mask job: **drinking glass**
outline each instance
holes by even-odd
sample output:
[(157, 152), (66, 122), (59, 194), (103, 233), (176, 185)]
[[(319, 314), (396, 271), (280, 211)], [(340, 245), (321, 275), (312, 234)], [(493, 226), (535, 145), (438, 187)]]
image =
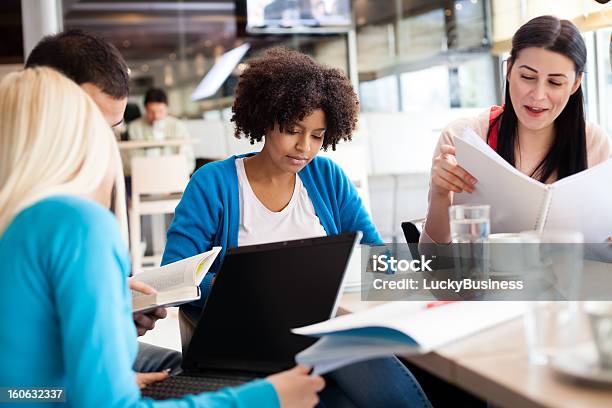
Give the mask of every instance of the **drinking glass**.
[(454, 205), (449, 208), (449, 215), (451, 236), (453, 244), (453, 254), (455, 261), (455, 270), (458, 275), (458, 279), (468, 278), (475, 279), (482, 279), (488, 274), (488, 246), (486, 243), (490, 230), (490, 205)]
[(557, 355), (573, 348), (579, 340), (580, 328), (580, 306), (578, 301), (583, 263), (583, 237), (581, 233), (572, 231), (547, 231), (538, 235), (540, 243), (538, 252), (545, 279), (550, 282), (549, 287), (540, 293), (537, 300), (533, 300), (528, 303), (524, 321), (526, 345), (530, 362), (534, 364), (547, 364)]

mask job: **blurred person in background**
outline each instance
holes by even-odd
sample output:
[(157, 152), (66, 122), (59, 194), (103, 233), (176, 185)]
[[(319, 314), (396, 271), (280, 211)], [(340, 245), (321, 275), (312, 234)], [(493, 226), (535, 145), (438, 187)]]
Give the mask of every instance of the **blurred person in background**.
[[(189, 139), (190, 136), (186, 127), (182, 121), (168, 114), (168, 98), (166, 92), (161, 89), (156, 88), (152, 88), (146, 91), (144, 99), (145, 114), (139, 118), (133, 121), (128, 124), (128, 138), (132, 141), (156, 141), (182, 139)], [(187, 162), (187, 166), (190, 173), (195, 169), (195, 158), (192, 144), (185, 144), (180, 146), (156, 147), (141, 149), (129, 149), (129, 155), (130, 159), (136, 156), (155, 156), (180, 154), (184, 156)], [(126, 174), (130, 173), (129, 162), (124, 164)]]

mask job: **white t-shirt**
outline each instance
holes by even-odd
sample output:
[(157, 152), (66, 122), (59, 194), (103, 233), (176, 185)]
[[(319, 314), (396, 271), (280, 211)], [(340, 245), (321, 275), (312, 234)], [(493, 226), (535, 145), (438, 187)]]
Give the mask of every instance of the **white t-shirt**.
[(300, 178), (297, 175), (293, 194), (287, 206), (279, 212), (274, 212), (265, 207), (256, 196), (251, 187), (245, 172), (244, 157), (235, 160), (239, 187), (240, 221), (238, 239), (238, 246), (259, 244), (272, 242), (325, 236), (326, 233), (315, 212), (314, 207)]

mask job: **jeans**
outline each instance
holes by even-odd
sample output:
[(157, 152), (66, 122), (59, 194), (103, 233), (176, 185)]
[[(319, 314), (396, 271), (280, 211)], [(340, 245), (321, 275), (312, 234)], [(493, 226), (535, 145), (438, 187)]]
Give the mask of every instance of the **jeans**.
[(173, 374), (181, 371), (182, 354), (177, 351), (156, 346), (141, 342), (138, 342), (139, 348), (138, 353), (133, 368), (134, 371), (144, 373), (162, 371), (169, 368)]
[[(360, 362), (339, 369), (326, 375), (352, 402), (354, 407), (375, 408), (379, 407), (384, 408), (390, 407), (431, 408), (431, 404), (417, 381), (408, 369), (396, 357), (387, 357)], [(335, 407), (339, 405), (325, 404), (325, 400), (322, 395), (321, 401), (324, 406)]]

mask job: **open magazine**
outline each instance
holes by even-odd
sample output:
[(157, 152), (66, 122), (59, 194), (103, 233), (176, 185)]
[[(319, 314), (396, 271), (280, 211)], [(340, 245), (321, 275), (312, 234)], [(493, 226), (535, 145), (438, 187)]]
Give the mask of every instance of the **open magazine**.
[(213, 247), (211, 250), (161, 267), (151, 268), (146, 268), (140, 273), (136, 275), (136, 279), (153, 287), (158, 293), (151, 295), (146, 295), (132, 290), (132, 304), (134, 312), (145, 312), (160, 307), (167, 307), (174, 306), (200, 299), (200, 292), (199, 285), (215, 260), (222, 247)]
[(612, 217), (605, 217), (612, 209), (612, 189), (607, 187), (612, 179), (612, 159), (603, 163), (550, 184), (544, 184), (522, 173), (507, 162), (468, 127), (461, 137), (455, 137), (456, 156), (458, 164), (478, 179), (474, 193), (454, 194), (453, 204), (491, 204), (491, 232), (519, 232), (527, 230), (573, 230), (582, 232), (587, 243), (605, 242), (612, 233)]
[(427, 306), (427, 302), (390, 302), (380, 306), (292, 330), (296, 334), (320, 337), (319, 341), (296, 355), (296, 362), (313, 367), (316, 374), (323, 374), (356, 362), (397, 354), (419, 354), (428, 352), (452, 342), (522, 315), (525, 309), (525, 302), (502, 301), (492, 302), (454, 302), (431, 308)]

